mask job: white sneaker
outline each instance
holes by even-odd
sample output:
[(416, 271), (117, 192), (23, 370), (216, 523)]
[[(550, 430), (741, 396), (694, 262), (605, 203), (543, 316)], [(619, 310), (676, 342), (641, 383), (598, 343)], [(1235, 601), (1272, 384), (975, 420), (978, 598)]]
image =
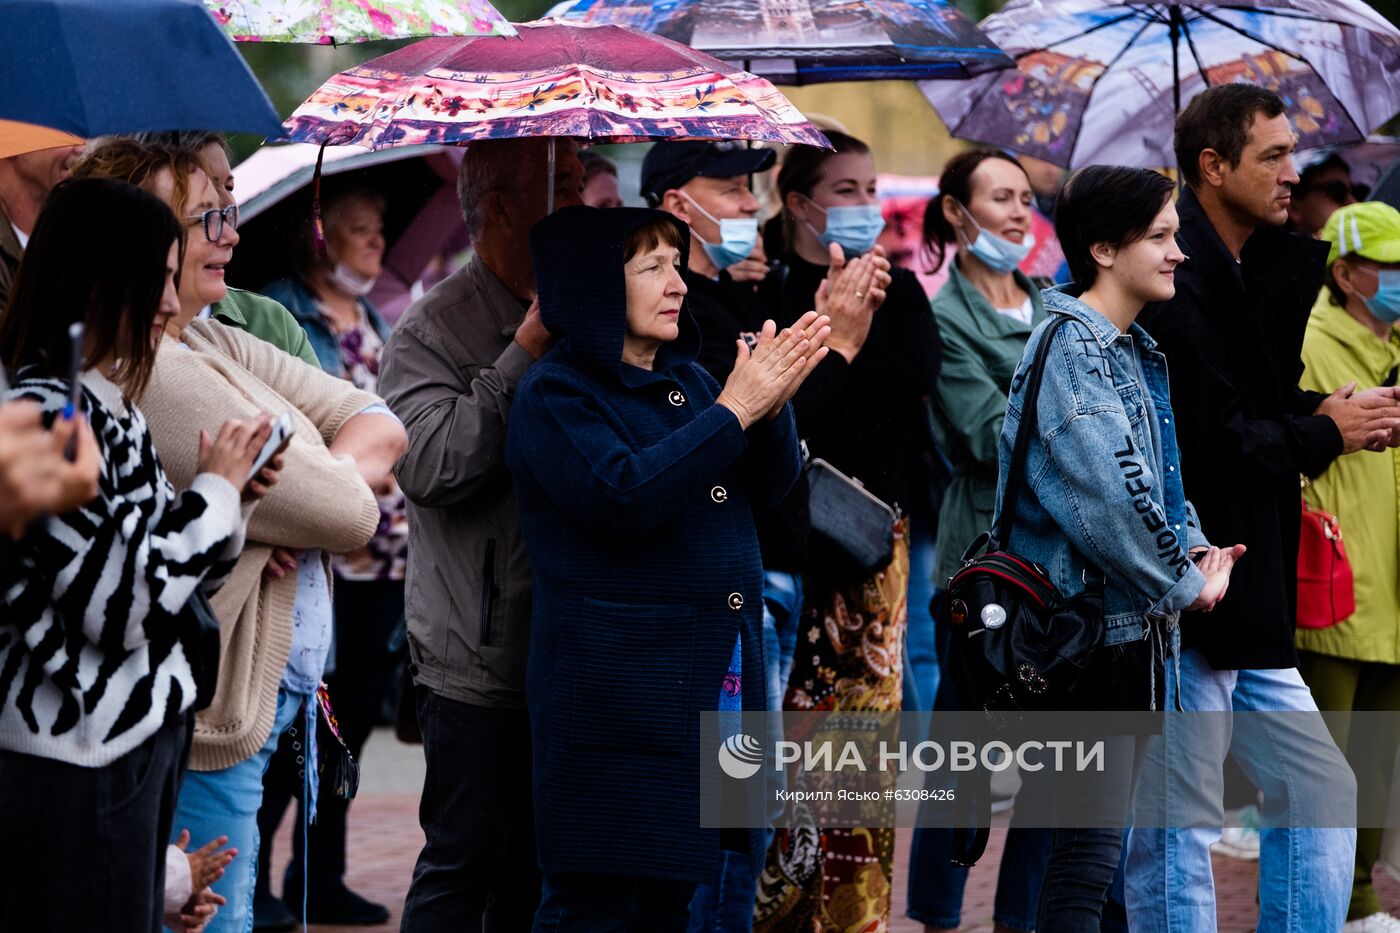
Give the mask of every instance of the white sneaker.
[(1260, 856), (1260, 836), (1258, 826), (1258, 811), (1256, 806), (1250, 805), (1236, 811), (1233, 815), (1238, 825), (1226, 826), (1222, 831), (1220, 840), (1210, 846), (1211, 851), (1227, 857), (1249, 861), (1257, 861)]
[(1349, 921), (1344, 924), (1342, 928), (1343, 933), (1400, 933), (1400, 919), (1385, 912), (1378, 912), (1367, 917)]

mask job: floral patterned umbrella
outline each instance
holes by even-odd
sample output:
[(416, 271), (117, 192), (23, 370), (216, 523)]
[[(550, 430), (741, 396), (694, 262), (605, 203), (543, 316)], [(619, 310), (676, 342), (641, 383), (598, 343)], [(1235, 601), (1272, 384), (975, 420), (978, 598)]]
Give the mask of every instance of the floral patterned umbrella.
[(1302, 149), (1358, 141), (1400, 111), (1400, 31), (1360, 0), (1014, 0), (981, 23), (982, 29), (1015, 59), (1019, 67), (961, 83), (921, 82), (919, 86), (954, 136), (1017, 150), (1068, 167), (1100, 163), (1160, 168), (1173, 166), (1172, 132), (1175, 115), (1191, 97), (1208, 87), (1227, 82), (1247, 82), (1268, 87), (1283, 97)]
[(769, 82), (678, 43), (622, 26), (587, 26), (546, 21), (518, 25), (519, 38), (429, 38), (332, 76), (284, 123), (295, 141), (380, 148), (416, 143), (459, 143), (492, 138), (560, 136), (614, 142), (629, 142), (660, 138), (749, 139), (830, 147), (825, 137)]
[(485, 0), (203, 0), (228, 35), (238, 41), (266, 41), (326, 44), (435, 36), (515, 36), (515, 30), (505, 17)]

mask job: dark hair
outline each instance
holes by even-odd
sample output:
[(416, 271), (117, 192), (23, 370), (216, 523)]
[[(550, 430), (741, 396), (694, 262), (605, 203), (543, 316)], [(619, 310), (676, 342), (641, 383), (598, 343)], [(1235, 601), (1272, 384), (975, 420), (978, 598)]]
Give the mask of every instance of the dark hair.
[[(1299, 172), (1299, 181), (1293, 185), (1293, 191), (1295, 195), (1308, 193), (1321, 174), (1327, 170), (1342, 169), (1350, 179), (1351, 171), (1349, 164), (1337, 153), (1330, 153), (1324, 158), (1307, 166)], [(1351, 185), (1347, 183), (1348, 190)]]
[(1258, 113), (1269, 120), (1283, 113), (1285, 108), (1282, 99), (1272, 91), (1253, 84), (1231, 83), (1210, 88), (1193, 98), (1176, 119), (1174, 134), (1174, 148), (1178, 169), (1187, 184), (1194, 188), (1200, 185), (1199, 155), (1207, 149), (1214, 150), (1233, 167), (1237, 167), (1248, 139), (1251, 126)]
[(664, 243), (684, 252), (684, 241), (675, 221), (668, 215), (650, 221), (630, 230), (624, 240), (624, 248), (623, 263), (627, 262), (640, 253), (649, 252)]
[(143, 145), (152, 146), (186, 152), (199, 157), (205, 147), (211, 144), (218, 144), (227, 157), (231, 153), (226, 137), (222, 132), (209, 130), (173, 130), (171, 131), (145, 131), (122, 135)]
[(584, 171), (584, 180), (585, 184), (594, 177), (600, 174), (607, 174), (615, 178), (619, 175), (616, 164), (610, 159), (600, 153), (590, 150), (582, 150), (577, 154)]
[(1000, 159), (1016, 166), (1024, 172), (1024, 168), (1016, 158), (1003, 151), (984, 148), (961, 152), (946, 164), (939, 181), (939, 193), (929, 200), (924, 211), (922, 231), (923, 250), (930, 263), (927, 272), (935, 272), (942, 267), (946, 257), (946, 245), (956, 239), (956, 230), (943, 214), (944, 199), (951, 198), (966, 206), (972, 197), (971, 177), (981, 164), (990, 159)]
[(1092, 245), (1104, 243), (1117, 249), (1140, 240), (1148, 231), (1157, 215), (1171, 197), (1174, 187), (1170, 179), (1160, 173), (1147, 169), (1097, 165), (1084, 168), (1072, 175), (1060, 193), (1055, 221), (1055, 232), (1067, 261), (1073, 282), (1083, 290), (1092, 286), (1098, 274), (1098, 267), (1090, 252)]
[(827, 161), (835, 155), (848, 153), (869, 154), (869, 145), (854, 137), (838, 131), (829, 130), (824, 133), (835, 150), (826, 150), (811, 146), (801, 145), (794, 146), (784, 157), (777, 176), (777, 185), (784, 209), (779, 214), (782, 220), (783, 245), (786, 250), (791, 250), (794, 242), (794, 229), (792, 217), (785, 207), (788, 194), (796, 192), (808, 197), (822, 179)]
[[(42, 376), (67, 378), (70, 364), (69, 325), (82, 321), (90, 347), (84, 366), (90, 367), (110, 354), (119, 360), (114, 379), (131, 399), (139, 398), (148, 382), (156, 355), (150, 334), (164, 290), (168, 255), (172, 243), (183, 249), (182, 228), (169, 207), (157, 197), (125, 181), (108, 178), (74, 178), (60, 183), (50, 193), (35, 225), (0, 323), (0, 358), (13, 372), (34, 365)], [(108, 238), (98, 247), (94, 246), (94, 232), (112, 223), (119, 218), (122, 235)]]

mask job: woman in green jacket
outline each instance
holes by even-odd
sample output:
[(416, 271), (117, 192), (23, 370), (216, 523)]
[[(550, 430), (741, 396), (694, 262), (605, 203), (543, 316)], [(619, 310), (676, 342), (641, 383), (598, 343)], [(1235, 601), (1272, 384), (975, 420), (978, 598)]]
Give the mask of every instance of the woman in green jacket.
[[(1378, 453), (1339, 458), (1302, 492), (1308, 505), (1337, 516), (1355, 581), (1355, 613), (1334, 625), (1317, 629), (1299, 624), (1295, 634), (1300, 672), (1322, 711), (1400, 711), (1400, 450), (1390, 448)], [(1400, 369), (1400, 336), (1394, 328), (1400, 317), (1400, 212), (1379, 201), (1341, 207), (1328, 221), (1321, 238), (1332, 241), (1325, 286), (1311, 312), (1302, 348), (1305, 371), (1299, 386), (1317, 391), (1354, 381), (1357, 390), (1395, 383)], [(1357, 777), (1358, 809), (1362, 822), (1385, 807), (1399, 735), (1392, 729), (1349, 729), (1349, 717), (1332, 717), (1327, 719), (1338, 747), (1345, 751)], [(1380, 854), (1382, 829), (1358, 827), (1354, 883), (1344, 933), (1378, 933), (1400, 930), (1400, 920), (1383, 911), (1371, 882), (1372, 869)]]
[[(924, 241), (937, 269), (946, 260), (949, 244), (957, 244), (947, 281), (931, 302), (945, 354), (931, 402), (935, 433), (955, 469), (939, 514), (934, 585), (944, 589), (967, 547), (992, 524), (998, 473), (998, 445), (1012, 377), (1031, 332), (1046, 316), (1039, 292), (1017, 266), (1033, 248), (1033, 194), (1027, 174), (1013, 157), (993, 149), (979, 149), (959, 154), (944, 167), (939, 194), (927, 204), (924, 217)], [(967, 870), (952, 865), (952, 829), (919, 826), (915, 831), (911, 853), (908, 916), (924, 924), (928, 932), (958, 928)], [(994, 912), (996, 930), (1033, 930), (1050, 846), (1050, 830), (1012, 827), (1004, 850)], [(940, 679), (935, 709), (957, 708), (947, 670)], [(946, 622), (935, 618), (940, 662), (948, 657)]]

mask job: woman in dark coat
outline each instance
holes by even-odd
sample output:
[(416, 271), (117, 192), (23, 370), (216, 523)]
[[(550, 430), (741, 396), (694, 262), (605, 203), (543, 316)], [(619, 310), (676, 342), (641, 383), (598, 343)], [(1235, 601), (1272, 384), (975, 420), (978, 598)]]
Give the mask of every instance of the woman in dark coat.
[[(685, 930), (693, 886), (718, 872), (721, 830), (700, 828), (700, 712), (717, 709), (761, 711), (764, 707), (761, 631), (762, 571), (753, 515), (783, 497), (799, 475), (800, 460), (789, 399), (807, 372), (825, 356), (826, 319), (809, 312), (780, 335), (769, 322), (752, 352), (740, 345), (734, 370), (722, 389), (694, 362), (699, 338), (684, 304), (688, 230), (668, 214), (649, 210), (565, 208), (535, 226), (532, 245), (540, 314), (559, 344), (520, 381), (510, 419), (506, 458), (518, 488), (522, 524), (536, 572), (527, 697), (531, 715), (538, 853), (546, 881), (534, 931)], [(765, 833), (760, 827), (723, 839), (761, 865)]]

